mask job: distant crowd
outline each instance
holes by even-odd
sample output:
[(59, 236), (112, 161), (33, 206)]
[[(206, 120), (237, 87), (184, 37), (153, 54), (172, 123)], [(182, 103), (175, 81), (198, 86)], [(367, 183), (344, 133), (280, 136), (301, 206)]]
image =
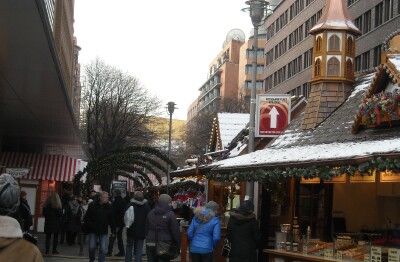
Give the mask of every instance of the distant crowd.
[[(190, 254), (193, 262), (212, 262), (221, 237), (221, 224), (218, 215), (220, 208), (216, 202), (212, 201), (196, 204), (192, 206), (183, 205), (178, 209), (172, 209), (172, 198), (167, 194), (159, 195), (157, 201), (148, 201), (142, 192), (137, 191), (131, 196), (123, 197), (121, 191), (117, 189), (112, 192), (112, 200), (107, 192), (92, 192), (86, 197), (75, 196), (71, 193), (60, 196), (55, 191), (49, 195), (43, 207), (42, 214), (45, 218), (44, 231), (46, 235), (45, 246), (45, 254), (59, 254), (58, 245), (64, 243), (71, 246), (78, 244), (81, 248), (87, 242), (89, 253), (89, 261), (94, 262), (98, 251), (97, 257), (99, 262), (106, 261), (106, 257), (113, 256), (124, 257), (126, 262), (136, 261), (141, 262), (145, 253), (148, 262), (161, 262), (173, 260), (180, 254), (181, 240), (180, 221), (185, 221), (190, 225), (187, 231)], [(43, 261), (42, 256), (35, 244), (35, 238), (29, 234), (29, 229), (33, 224), (29, 205), (26, 200), (26, 192), (20, 192), (18, 184), (9, 174), (1, 174), (0, 179), (0, 260), (10, 262), (4, 255), (8, 252), (18, 252), (10, 242), (7, 249), (2, 248), (2, 242), (11, 238), (27, 245), (32, 252), (32, 259), (25, 255), (23, 259), (14, 261)], [(227, 228), (227, 240), (229, 244), (229, 252), (223, 254), (229, 257), (231, 261), (257, 261), (257, 250), (260, 236), (252, 202), (247, 200), (242, 203), (238, 208), (229, 212), (230, 217)], [(119, 252), (113, 253), (115, 241)], [(126, 231), (126, 243), (124, 243), (123, 231)], [(4, 227), (10, 227), (14, 229), (6, 231)], [(13, 231), (17, 231), (9, 235), (4, 232)]]

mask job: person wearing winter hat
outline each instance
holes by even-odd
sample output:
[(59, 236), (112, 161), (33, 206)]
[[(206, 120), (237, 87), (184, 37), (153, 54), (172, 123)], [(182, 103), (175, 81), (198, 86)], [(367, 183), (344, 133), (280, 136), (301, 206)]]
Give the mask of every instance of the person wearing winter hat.
[(209, 262), (213, 261), (213, 253), (217, 246), (220, 239), (221, 230), (221, 226), (219, 218), (215, 214), (218, 209), (218, 204), (213, 201), (209, 201), (205, 206), (205, 208), (197, 208), (193, 211), (195, 216), (192, 220), (187, 232), (187, 236), (190, 242), (190, 249), (192, 260), (194, 262)]
[(228, 222), (227, 231), (227, 237), (231, 244), (231, 251), (229, 257), (230, 262), (257, 261), (257, 249), (259, 244), (260, 236), (258, 225), (254, 211), (254, 204), (250, 200), (246, 200), (241, 204), (237, 210), (230, 212), (230, 218)]
[(20, 191), (18, 183), (15, 180), (10, 174), (2, 174), (0, 177), (0, 261), (9, 261), (11, 257), (15, 261), (39, 262), (44, 260), (40, 252), (36, 246), (23, 238), (23, 234), (19, 223), (15, 218), (19, 208), (20, 196)]
[[(161, 259), (156, 256), (156, 240), (169, 242), (176, 247), (176, 254), (179, 254), (180, 248), (180, 234), (179, 225), (176, 219), (175, 213), (173, 211), (171, 206), (172, 198), (167, 194), (161, 194), (154, 208), (148, 213), (147, 220), (146, 253), (148, 262), (152, 262), (161, 261)], [(171, 260), (166, 259), (162, 259), (163, 262)]]

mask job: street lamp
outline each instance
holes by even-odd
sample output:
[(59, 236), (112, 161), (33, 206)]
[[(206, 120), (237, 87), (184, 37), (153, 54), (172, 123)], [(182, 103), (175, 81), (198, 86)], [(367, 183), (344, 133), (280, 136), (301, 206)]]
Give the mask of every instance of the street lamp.
[[(250, 113), (249, 130), (249, 134), (248, 153), (254, 152), (255, 123), (256, 93), (257, 69), (257, 62), (258, 40), (258, 28), (261, 22), (264, 17), (269, 3), (264, 0), (249, 0), (244, 3), (250, 6), (241, 10), (244, 11), (249, 11), (252, 23), (254, 27), (253, 42), (253, 48), (252, 77), (252, 81), (250, 103)], [(250, 198), (248, 199), (253, 199), (254, 193), (254, 182), (246, 182), (246, 195)]]
[[(171, 148), (171, 143), (172, 125), (172, 114), (173, 114), (175, 109), (178, 109), (174, 106), (176, 105), (175, 103), (170, 101), (170, 102), (167, 103), (167, 108), (170, 116), (169, 123), (169, 135), (168, 154), (168, 160), (170, 160)], [(169, 194), (170, 176), (170, 165), (168, 162), (167, 173), (167, 193)]]

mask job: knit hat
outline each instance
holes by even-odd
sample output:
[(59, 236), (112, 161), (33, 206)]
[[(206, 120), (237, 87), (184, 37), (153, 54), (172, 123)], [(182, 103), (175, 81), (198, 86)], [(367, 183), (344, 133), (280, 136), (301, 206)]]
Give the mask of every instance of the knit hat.
[(218, 204), (214, 201), (209, 201), (206, 205), (205, 207), (207, 207), (205, 208), (215, 212), (215, 210), (216, 212), (218, 208)]
[(250, 200), (246, 200), (240, 205), (238, 210), (244, 212), (250, 212), (254, 211), (254, 205)]
[(3, 173), (5, 174), (0, 175), (0, 215), (8, 215), (12, 214), (16, 212), (19, 205), (20, 197), (20, 189), (18, 184), (16, 180), (9, 174)]
[(172, 198), (167, 194), (161, 194), (159, 197), (158, 202), (162, 203), (169, 204), (172, 202)]

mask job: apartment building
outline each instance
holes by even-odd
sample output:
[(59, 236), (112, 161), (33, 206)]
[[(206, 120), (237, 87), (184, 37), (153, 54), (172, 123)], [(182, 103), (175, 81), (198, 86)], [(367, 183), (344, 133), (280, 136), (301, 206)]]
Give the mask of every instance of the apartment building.
[[(282, 0), (275, 8), (273, 13), (267, 17), (263, 25), (266, 30), (265, 59), (264, 77), (265, 81), (265, 91), (273, 94), (289, 93), (287, 94), (309, 96), (311, 87), (309, 82), (312, 76), (313, 46), (313, 38), (308, 32), (320, 19), (326, 0)], [(356, 38), (355, 70), (356, 75), (372, 70), (381, 63), (382, 42), (393, 32), (399, 28), (400, 20), (400, 0), (371, 0), (367, 1), (357, 0), (336, 0), (345, 2), (355, 25), (359, 28), (362, 34)]]
[[(199, 88), (200, 94), (198, 98), (190, 105), (187, 111), (187, 121), (191, 120), (199, 113), (216, 113), (220, 112), (221, 106), (221, 102), (226, 98), (235, 100), (240, 99), (248, 102), (250, 98), (250, 92), (252, 84), (252, 73), (253, 51), (252, 47), (254, 39), (252, 31), (250, 38), (246, 41), (244, 32), (238, 29), (233, 29), (228, 33), (221, 52), (217, 55), (209, 65), (208, 72), (209, 76), (203, 85)], [(257, 77), (256, 88), (258, 93), (264, 93), (264, 77), (263, 73), (264, 67), (264, 48), (266, 41), (266, 32), (260, 27), (258, 37), (257, 66)]]

